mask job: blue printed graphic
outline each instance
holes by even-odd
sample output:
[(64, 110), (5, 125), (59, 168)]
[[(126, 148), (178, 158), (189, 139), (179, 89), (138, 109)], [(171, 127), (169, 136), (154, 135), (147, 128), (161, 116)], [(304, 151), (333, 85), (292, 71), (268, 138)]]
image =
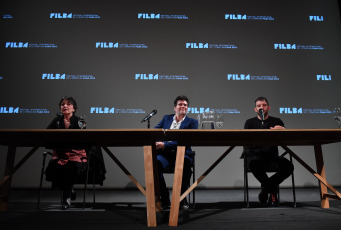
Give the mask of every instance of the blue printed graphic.
[(189, 18), (185, 15), (162, 15), (159, 13), (138, 13), (137, 18), (141, 20), (141, 19), (144, 20), (186, 20)]
[(225, 14), (225, 20), (242, 20), (249, 21), (256, 20), (269, 21), (273, 21), (275, 20), (274, 17), (270, 16), (252, 16), (244, 14)]
[(150, 74), (135, 74), (135, 80), (187, 80), (190, 79), (186, 76), (182, 75), (172, 75), (158, 74), (154, 74), (148, 73)]
[(50, 19), (99, 19), (100, 17), (99, 15), (93, 14), (84, 14), (66, 13), (50, 13)]
[(96, 42), (95, 47), (98, 48), (148, 48), (148, 46), (144, 44), (127, 44), (115, 42)]

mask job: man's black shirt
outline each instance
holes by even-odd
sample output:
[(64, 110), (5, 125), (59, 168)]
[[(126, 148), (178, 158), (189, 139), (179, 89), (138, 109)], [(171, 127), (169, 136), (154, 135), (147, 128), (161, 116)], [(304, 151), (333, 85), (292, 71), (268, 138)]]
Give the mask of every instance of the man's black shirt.
[[(244, 149), (244, 154), (247, 154), (247, 157), (263, 157), (267, 158), (275, 156), (279, 155), (278, 154), (278, 147), (276, 146), (245, 146)], [(264, 125), (262, 125), (262, 121), (256, 117), (248, 119), (245, 123), (244, 128), (245, 129), (270, 129), (270, 127), (274, 127), (277, 125), (283, 126), (284, 128), (284, 124), (282, 120), (278, 118), (269, 116), (265, 121), (264, 119)]]

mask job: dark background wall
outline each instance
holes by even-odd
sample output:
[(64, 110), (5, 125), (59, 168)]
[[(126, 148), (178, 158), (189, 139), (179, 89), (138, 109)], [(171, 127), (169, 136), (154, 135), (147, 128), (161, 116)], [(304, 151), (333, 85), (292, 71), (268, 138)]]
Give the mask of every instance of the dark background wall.
[[(340, 107), (341, 41), (339, 1), (308, 0), (292, 1), (271, 0), (149, 1), (132, 0), (128, 1), (91, 0), (75, 1), (52, 1), (48, 0), (26, 1), (1, 1), (0, 14), (0, 129), (24, 129), (45, 128), (58, 111), (58, 102), (63, 95), (73, 96), (77, 101), (79, 108), (78, 115), (87, 115), (89, 129), (147, 128), (147, 124), (140, 121), (155, 108), (158, 112), (151, 120), (151, 126), (155, 126), (164, 114), (173, 113), (173, 99), (180, 94), (186, 94), (191, 100), (189, 116), (196, 118), (199, 112), (211, 110), (224, 115), (224, 129), (242, 129), (246, 119), (255, 115), (253, 111), (254, 101), (258, 96), (268, 97), (272, 109), (271, 115), (281, 117), (287, 128), (338, 128), (332, 114), (333, 108)], [(206, 187), (242, 187), (242, 163), (239, 158), (241, 151), (238, 147), (209, 177), (201, 186)], [(38, 184), (41, 156), (37, 153), (16, 176), (12, 184), (18, 187), (33, 187)], [(143, 157), (141, 148), (112, 148), (118, 156), (139, 179), (143, 181)], [(339, 144), (324, 146), (328, 180), (340, 186), (340, 166)], [(215, 157), (224, 152), (224, 148), (197, 148), (197, 173), (204, 172)], [(110, 160), (106, 158), (108, 173), (105, 187), (130, 187), (129, 181)], [(295, 175), (300, 186), (316, 186), (315, 179), (297, 165)], [(312, 150), (309, 146), (298, 149), (302, 158), (314, 165)], [(4, 164), (6, 148), (1, 147), (1, 164)]]

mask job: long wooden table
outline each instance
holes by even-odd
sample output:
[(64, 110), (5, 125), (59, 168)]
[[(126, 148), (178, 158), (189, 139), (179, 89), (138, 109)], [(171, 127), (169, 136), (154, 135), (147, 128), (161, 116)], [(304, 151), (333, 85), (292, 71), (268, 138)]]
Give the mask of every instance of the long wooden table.
[[(165, 139), (165, 134), (163, 130), (159, 129), (143, 129), (139, 130), (133, 129), (124, 129), (119, 130), (111, 129), (88, 129), (82, 130), (37, 129), (33, 130), (0, 130), (0, 145), (8, 146), (7, 157), (4, 177), (0, 183), (1, 192), (0, 197), (0, 211), (7, 210), (12, 176), (40, 147), (54, 148), (63, 147), (71, 147), (73, 148), (80, 147), (84, 148), (92, 145), (101, 146), (132, 181), (141, 192), (146, 196), (147, 210), (147, 221), (148, 226), (153, 227), (157, 225), (156, 220), (156, 213), (157, 209), (155, 197), (155, 184), (157, 172), (155, 172), (156, 168), (156, 157), (154, 143), (156, 141)], [(131, 174), (107, 147), (118, 147), (143, 146), (144, 156), (145, 178), (145, 189)], [(33, 147), (15, 166), (14, 164), (17, 147)]]
[[(329, 198), (337, 199), (341, 199), (341, 194), (332, 186), (326, 180), (325, 169), (322, 151), (322, 145), (332, 143), (341, 142), (341, 129), (282, 129), (280, 130), (166, 130), (166, 140), (178, 140), (178, 146), (174, 177), (171, 208), (169, 222), (169, 226), (177, 226), (178, 222), (179, 206), (180, 202), (225, 158), (236, 146), (260, 146), (265, 145), (280, 146), (286, 151), (304, 167), (318, 179), (321, 193), (321, 208), (329, 208)], [(222, 154), (184, 194), (180, 194), (183, 170), (183, 165), (186, 145), (195, 146), (229, 146), (225, 153)], [(317, 171), (314, 170), (287, 146), (313, 146), (314, 149)], [(327, 187), (334, 193), (328, 195)]]
[[(341, 142), (341, 129), (296, 129), (274, 130), (179, 130), (141, 129), (137, 130), (133, 129), (115, 130), (117, 129), (69, 130), (53, 130), (39, 129), (37, 130), (0, 130), (0, 145), (8, 146), (5, 175), (0, 184), (1, 189), (0, 206), (0, 210), (6, 210), (7, 208), (12, 176), (39, 147), (71, 147), (89, 145), (101, 146), (134, 183), (141, 192), (146, 195), (147, 211), (147, 217), (148, 227), (156, 226), (156, 212), (159, 206), (154, 196), (158, 197), (158, 191), (157, 187), (158, 183), (157, 175), (156, 152), (154, 145), (155, 141), (160, 140), (174, 140), (178, 141), (178, 147), (173, 186), (172, 199), (169, 223), (170, 226), (177, 226), (178, 222), (179, 207), (180, 201), (198, 185), (236, 146), (253, 145), (269, 145), (280, 146), (284, 149), (319, 180), (321, 193), (321, 208), (329, 208), (329, 198), (337, 199), (341, 199), (341, 194), (332, 186), (326, 181), (325, 170), (322, 151), (322, 145), (332, 143)], [(205, 172), (184, 194), (180, 194), (183, 170), (183, 165), (186, 145), (197, 146), (228, 146), (229, 148)], [(141, 185), (108, 149), (113, 146), (143, 146), (144, 152), (145, 182), (145, 190)], [(313, 146), (317, 168), (317, 172), (314, 170), (294, 153), (288, 146)], [(17, 147), (33, 147), (25, 157), (14, 166), (15, 153)], [(334, 193), (332, 194), (327, 194), (327, 187)]]

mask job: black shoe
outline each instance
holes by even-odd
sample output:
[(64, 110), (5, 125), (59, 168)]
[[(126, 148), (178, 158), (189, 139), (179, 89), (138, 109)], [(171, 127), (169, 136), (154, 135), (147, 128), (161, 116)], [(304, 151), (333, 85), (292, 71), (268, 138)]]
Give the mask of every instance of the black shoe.
[(180, 208), (184, 209), (182, 210), (184, 211), (188, 211), (189, 209), (189, 204), (187, 200), (187, 198), (184, 198), (180, 203)]
[(278, 198), (278, 193), (276, 192), (271, 192), (268, 200), (268, 205), (271, 207), (277, 207), (279, 205)]
[(170, 196), (162, 196), (161, 199), (161, 205), (162, 209), (168, 209), (171, 203), (169, 197)]
[(184, 222), (188, 222), (190, 218), (189, 209), (189, 203), (188, 203), (186, 198), (184, 198), (180, 203), (180, 208), (182, 208), (183, 212), (183, 218)]
[(62, 203), (62, 209), (65, 210), (70, 208), (70, 198), (66, 198), (68, 199), (64, 199)]
[(71, 199), (72, 200), (76, 200), (76, 193), (72, 188)]
[(262, 189), (258, 196), (260, 203), (266, 203), (268, 200), (268, 191), (267, 189), (263, 189), (262, 187)]

